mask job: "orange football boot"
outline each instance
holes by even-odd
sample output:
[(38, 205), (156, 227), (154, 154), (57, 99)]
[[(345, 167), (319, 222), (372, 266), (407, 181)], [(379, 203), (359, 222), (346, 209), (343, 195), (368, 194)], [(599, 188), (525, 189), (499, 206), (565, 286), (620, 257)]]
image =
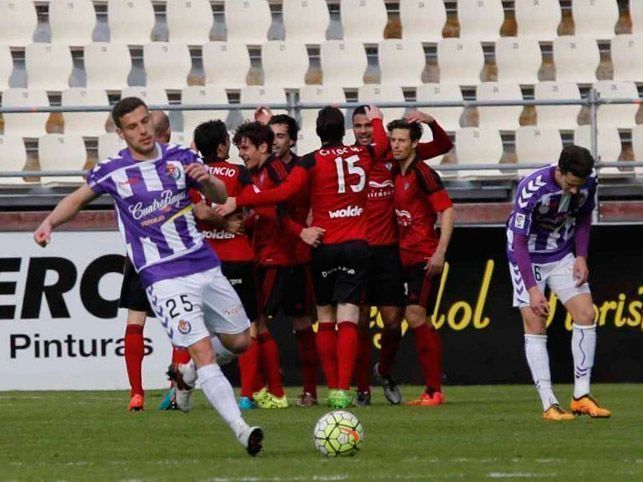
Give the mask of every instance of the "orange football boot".
[(574, 415), (589, 415), (593, 418), (608, 418), (612, 415), (608, 409), (601, 407), (598, 403), (592, 396), (588, 394), (578, 399), (572, 399), (570, 408)]

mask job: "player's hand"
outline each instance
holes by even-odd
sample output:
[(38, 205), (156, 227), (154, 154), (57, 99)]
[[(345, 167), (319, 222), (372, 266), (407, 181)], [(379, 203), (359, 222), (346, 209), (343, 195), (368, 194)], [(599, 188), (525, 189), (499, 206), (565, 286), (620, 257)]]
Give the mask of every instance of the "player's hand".
[(322, 242), (325, 231), (324, 229), (318, 227), (312, 226), (303, 229), (300, 234), (302, 241), (309, 245), (313, 247), (318, 247)]
[(529, 300), (531, 309), (534, 314), (541, 318), (546, 318), (549, 314), (549, 305), (547, 299), (538, 287), (536, 286), (529, 289)]
[(255, 121), (257, 121), (267, 126), (272, 116), (271, 110), (267, 107), (263, 106), (260, 106), (255, 109), (254, 115)]
[(205, 165), (197, 162), (194, 162), (185, 167), (185, 174), (190, 177), (194, 180), (202, 184), (211, 182), (211, 175)]
[(573, 276), (577, 287), (582, 285), (588, 281), (589, 274), (589, 270), (586, 261), (585, 257), (576, 257), (573, 268)]
[(226, 223), (225, 228), (226, 231), (236, 235), (237, 234), (243, 234), (245, 231), (243, 220), (240, 216), (233, 216), (235, 217), (230, 217), (226, 219)]
[(215, 209), (215, 213), (220, 216), (226, 216), (236, 211), (237, 207), (236, 198), (234, 197), (228, 197), (225, 203), (218, 205)]
[(424, 123), (428, 124), (436, 120), (435, 118), (428, 114), (420, 111), (410, 111), (406, 116), (407, 121), (411, 123)]
[(445, 255), (441, 253), (436, 252), (429, 259), (427, 263), (424, 268), (426, 272), (426, 276), (431, 277), (435, 276), (441, 273), (443, 270), (445, 262)]
[(365, 107), (366, 115), (368, 120), (371, 121), (375, 119), (383, 119), (383, 115), (381, 111), (376, 105), (372, 104), (369, 105)]
[(52, 228), (49, 222), (45, 220), (36, 230), (33, 235), (35, 242), (42, 247), (46, 247), (51, 240)]

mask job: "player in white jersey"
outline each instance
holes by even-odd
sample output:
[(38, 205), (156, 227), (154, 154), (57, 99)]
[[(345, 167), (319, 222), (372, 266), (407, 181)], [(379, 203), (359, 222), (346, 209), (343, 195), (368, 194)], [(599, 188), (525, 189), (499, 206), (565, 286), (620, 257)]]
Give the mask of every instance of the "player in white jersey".
[(177, 374), (177, 403), (182, 410), (189, 410), (189, 395), (198, 378), (207, 399), (232, 429), (240, 443), (245, 446), (250, 455), (256, 455), (262, 448), (263, 433), (259, 427), (249, 427), (241, 416), (232, 388), (217, 364), (211, 339), (216, 334), (230, 352), (241, 353), (250, 345), (249, 322), (237, 295), (221, 272), (219, 260), (196, 228), (188, 188), (197, 188), (215, 202), (224, 202), (226, 198), (225, 185), (211, 175), (195, 152), (177, 145), (156, 143), (150, 114), (143, 100), (131, 97), (120, 100), (113, 108), (112, 114), (119, 136), (125, 140), (128, 147), (117, 156), (101, 162), (88, 174), (87, 183), (62, 200), (35, 231), (34, 240), (43, 247), (49, 243), (53, 229), (68, 221), (85, 205), (103, 193), (109, 194), (115, 201), (119, 230), (126, 243), (128, 255), (139, 275), (155, 314), (166, 329), (173, 345), (187, 348), (195, 365), (183, 365)]
[(572, 349), (574, 364), (574, 389), (571, 410), (575, 414), (587, 414), (594, 418), (610, 417), (610, 411), (599, 406), (590, 393), (590, 379), (596, 344), (596, 328), (592, 299), (588, 283), (589, 271), (586, 261), (588, 250), (592, 211), (595, 205), (596, 175), (593, 170), (594, 160), (587, 149), (577, 146), (567, 146), (562, 150), (558, 165), (540, 168), (520, 181), (507, 227), (507, 249), (514, 292), (514, 306), (520, 309), (524, 326), (526, 357), (543, 406), (545, 420), (558, 421), (573, 420), (574, 416), (561, 407), (552, 388), (547, 346), (546, 323), (549, 307), (544, 291), (547, 285), (555, 293), (573, 318)]

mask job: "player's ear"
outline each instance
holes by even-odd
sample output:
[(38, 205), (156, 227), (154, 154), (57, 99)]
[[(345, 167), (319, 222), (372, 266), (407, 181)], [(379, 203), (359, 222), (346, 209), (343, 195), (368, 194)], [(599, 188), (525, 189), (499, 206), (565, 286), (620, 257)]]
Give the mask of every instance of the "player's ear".
[(120, 138), (120, 139), (125, 140), (125, 138), (122, 129), (116, 127), (115, 131)]

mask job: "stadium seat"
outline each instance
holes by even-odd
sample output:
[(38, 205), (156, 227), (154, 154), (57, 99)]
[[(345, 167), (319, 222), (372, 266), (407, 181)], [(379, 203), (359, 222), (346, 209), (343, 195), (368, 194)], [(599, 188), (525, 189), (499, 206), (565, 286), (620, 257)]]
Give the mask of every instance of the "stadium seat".
[[(482, 128), (495, 128), (501, 130), (514, 130), (520, 127), (519, 120), (523, 107), (519, 105), (517, 106), (478, 106), (479, 118), (479, 126)], [(483, 82), (477, 86), (476, 93), (477, 101), (512, 100), (523, 101), (520, 86), (516, 83)]]
[[(463, 101), (462, 93), (459, 87), (454, 84), (445, 84), (429, 83), (418, 86), (417, 90), (416, 99), (419, 102), (448, 102), (452, 101), (459, 102)], [(460, 129), (460, 119), (465, 107), (430, 107), (426, 108), (420, 107), (419, 110), (424, 110), (436, 118), (442, 127), (448, 131), (455, 131)]]
[(504, 21), (504, 10), (501, 0), (457, 0), (457, 14), (460, 27), (460, 38), (469, 38), (484, 42), (495, 42), (500, 36), (500, 29)]
[(320, 148), (321, 142), (314, 129), (312, 130), (303, 130), (299, 130), (297, 142), (295, 148), (297, 154), (301, 156)]
[(16, 0), (18, 1), (0, 1), (0, 44), (15, 47), (23, 48), (33, 42), (33, 36), (38, 24), (37, 13), (33, 1)]
[[(276, 86), (246, 86), (240, 90), (240, 104), (250, 104), (263, 105), (273, 103), (287, 103), (287, 98), (284, 89)], [(254, 120), (254, 110), (248, 110), (242, 110), (241, 113), (244, 119)], [(272, 109), (273, 114), (284, 114), (288, 112), (284, 109)]]
[[(633, 147), (634, 160), (639, 162), (643, 162), (643, 125), (636, 125), (632, 130), (632, 149)], [(635, 167), (634, 169), (637, 176), (643, 176), (643, 167)]]
[(600, 99), (632, 99), (637, 103), (623, 104), (600, 105), (598, 108), (597, 117), (598, 124), (600, 128), (607, 127), (614, 127), (623, 129), (632, 128), (636, 123), (636, 115), (639, 108), (639, 98), (637, 88), (634, 82), (603, 80), (595, 83), (594, 86)]
[(60, 91), (69, 87), (69, 81), (73, 68), (73, 63), (71, 53), (69, 49), (66, 45), (58, 44), (34, 43), (26, 46), (25, 51), (25, 64), (27, 76), (27, 86), (31, 89), (44, 89), (48, 91)]
[(619, 10), (617, 0), (572, 0), (572, 14), (574, 22), (576, 36), (588, 37), (596, 39), (612, 39), (615, 34), (615, 26), (619, 19)]
[[(25, 137), (37, 137), (46, 134), (46, 124), (49, 117), (49, 113), (3, 113), (5, 135), (13, 135)], [(49, 100), (45, 90), (18, 88), (12, 88), (3, 92), (2, 99), (2, 103), (3, 107), (50, 107)]]
[(104, 133), (98, 137), (98, 159), (102, 160), (115, 156), (118, 152), (126, 147), (125, 141), (119, 137), (117, 133)]
[[(428, 159), (422, 161), (424, 162), (438, 172), (438, 173), (442, 179), (453, 179), (457, 177), (457, 171), (448, 170), (448, 171), (439, 169), (444, 156), (439, 154), (438, 156)], [(432, 132), (428, 126), (422, 124), (422, 136), (419, 142), (430, 142), (433, 140), (433, 136)]]
[[(17, 136), (5, 135), (0, 137), (0, 173), (5, 172), (22, 171), (27, 160), (27, 155), (24, 143), (21, 137)], [(21, 177), (0, 177), (0, 185), (20, 185), (25, 184), (25, 180)]]
[(402, 38), (406, 40), (414, 40), (429, 43), (436, 43), (442, 39), (442, 31), (446, 23), (447, 17), (445, 5), (443, 0), (400, 0), (399, 5), (399, 12), (402, 29)]
[(190, 147), (192, 143), (193, 139), (193, 133), (188, 134), (184, 132), (176, 132), (172, 131), (170, 137), (170, 144), (175, 144), (183, 146)]
[[(618, 161), (622, 150), (621, 140), (617, 128), (613, 127), (599, 127), (597, 137), (597, 162), (609, 163)], [(591, 150), (591, 125), (584, 125), (577, 128), (574, 133), (574, 144), (584, 147)], [(617, 167), (608, 167), (601, 167), (598, 172), (600, 176), (621, 177), (628, 176), (628, 173), (622, 171)]]
[[(300, 95), (299, 99), (301, 103), (318, 103), (325, 104), (342, 103), (346, 102), (345, 94), (343, 88), (339, 85), (305, 85), (300, 90)], [(313, 109), (301, 109), (301, 129), (303, 130), (315, 132), (316, 124), (316, 120), (319, 108)]]
[(639, 0), (629, 0), (629, 10), (631, 21), (633, 34), (643, 34), (643, 3)]
[(128, 77), (132, 67), (132, 61), (129, 50), (126, 44), (110, 42), (100, 42), (87, 45), (84, 49), (84, 61), (86, 77), (86, 86), (89, 88), (99, 88), (107, 90), (119, 90), (126, 86)]
[(167, 0), (166, 15), (169, 38), (169, 42), (177, 42), (188, 45), (202, 45), (210, 40), (210, 33), (214, 24), (214, 17), (211, 5), (209, 0)]
[(9, 88), (9, 80), (12, 74), (13, 70), (13, 60), (11, 52), (9, 46), (4, 45), (0, 45), (0, 91), (3, 91)]
[(262, 47), (261, 54), (264, 77), (264, 85), (275, 85), (284, 88), (299, 88), (305, 84), (305, 77), (309, 67), (309, 60), (307, 50), (305, 44), (292, 41), (271, 41), (266, 43)]
[(556, 80), (559, 82), (575, 82), (579, 84), (594, 83), (597, 79), (596, 74), (596, 70), (600, 62), (600, 55), (598, 45), (595, 39), (586, 37), (568, 36), (562, 36), (555, 39), (553, 43), (553, 57), (556, 70)]
[[(534, 126), (523, 126), (516, 130), (515, 137), (515, 145), (518, 164), (556, 164), (563, 146), (560, 131), (554, 128)], [(524, 176), (534, 170), (533, 169), (518, 169), (519, 176)]]
[(381, 75), (380, 83), (405, 87), (414, 87), (422, 83), (422, 74), (426, 64), (426, 60), (423, 48), (421, 42), (413, 40), (388, 39), (380, 42), (378, 50), (378, 56)]
[[(581, 108), (581, 105), (537, 105), (535, 109), (537, 114), (537, 125), (540, 127), (551, 127), (559, 129), (575, 129), (578, 125), (577, 118)], [(536, 84), (534, 90), (534, 96), (535, 100), (557, 100), (581, 99), (580, 91), (577, 85), (571, 82), (559, 82), (547, 81)]]
[(143, 60), (147, 79), (145, 85), (152, 86), (158, 86), (168, 89), (181, 89), (187, 85), (187, 79), (192, 67), (191, 57), (187, 45), (174, 42), (155, 42), (144, 45), (143, 50)]
[(151, 0), (138, 0), (134, 2), (130, 0), (108, 0), (107, 7), (107, 14), (110, 31), (110, 38), (111, 42), (115, 42), (124, 43), (130, 45), (143, 45), (151, 42), (151, 34), (155, 24), (155, 16)]
[(326, 32), (330, 24), (330, 16), (327, 3), (323, 0), (283, 0), (282, 5), (282, 13), (286, 40), (289, 41), (301, 42), (305, 44), (320, 44), (326, 40)]
[(340, 5), (340, 13), (344, 40), (359, 41), (366, 43), (379, 43), (384, 37), (384, 30), (388, 21), (388, 16), (384, 0), (341, 0)]
[(121, 98), (130, 97), (132, 96), (141, 98), (148, 106), (161, 105), (166, 105), (169, 103), (167, 94), (165, 88), (159, 87), (132, 86), (126, 88), (121, 91)]
[(49, 0), (49, 24), (51, 32), (51, 43), (57, 43), (69, 46), (84, 46), (92, 42), (92, 36), (96, 23), (96, 14), (92, 0)]
[[(379, 105), (383, 102), (404, 102), (405, 100), (403, 91), (401, 87), (393, 85), (386, 85), (366, 84), (358, 89), (358, 102), (362, 104), (372, 104)], [(385, 122), (404, 117), (405, 107), (388, 107), (381, 108)]]
[(613, 79), (623, 81), (633, 81), (639, 83), (643, 83), (643, 56), (640, 55), (643, 50), (643, 35), (631, 35), (618, 35), (613, 38), (611, 44), (611, 56), (613, 67)]
[(339, 85), (345, 88), (357, 88), (364, 84), (363, 77), (367, 67), (368, 63), (366, 52), (362, 43), (355, 41), (348, 41), (330, 40), (321, 44), (320, 53), (320, 58), (323, 77), (323, 84), (328, 85)]
[(480, 83), (480, 74), (484, 65), (484, 54), (480, 42), (472, 39), (446, 38), (438, 42), (437, 50), (438, 64), (440, 72), (440, 83), (454, 83), (461, 85), (473, 86)]
[[(105, 126), (108, 116), (108, 112), (63, 112), (65, 134), (74, 134), (84, 136), (98, 136), (105, 133)], [(71, 88), (62, 92), (61, 99), (62, 106), (109, 106), (108, 94), (102, 89)]]
[[(70, 134), (48, 134), (39, 138), (38, 145), (38, 155), (41, 171), (82, 170), (87, 160), (87, 154), (84, 141), (80, 135)], [(83, 176), (65, 177), (41, 176), (40, 180), (41, 184), (79, 184), (83, 182)]]
[(247, 85), (247, 77), (251, 64), (249, 53), (245, 44), (241, 42), (217, 42), (208, 42), (203, 46), (202, 55), (206, 81), (207, 84), (219, 85), (229, 89), (238, 89)]
[(531, 0), (515, 0), (515, 16), (517, 24), (517, 35), (521, 37), (530, 38), (541, 41), (553, 41), (557, 36), (558, 27), (562, 19), (562, 13), (559, 0), (541, 0), (537, 1)]
[(235, 164), (244, 165), (244, 161), (240, 158), (238, 149), (236, 145), (234, 144), (233, 140), (234, 136), (234, 132), (229, 132), (229, 137), (231, 142), (230, 146), (229, 155), (228, 161)]
[(272, 19), (268, 1), (264, 0), (253, 0), (233, 1), (227, 0), (224, 5), (225, 20), (227, 31), (227, 41), (241, 42), (246, 44), (259, 45), (265, 43), (268, 39), (268, 32), (272, 23)]
[[(188, 86), (183, 89), (181, 95), (181, 102), (183, 106), (205, 104), (228, 104), (228, 98), (224, 88), (219, 86), (206, 85), (204, 86)], [(183, 132), (192, 134), (197, 125), (210, 120), (219, 119), (225, 121), (229, 111), (227, 110), (218, 110), (214, 111), (210, 110), (186, 110), (182, 112), (183, 114)]]
[(495, 56), (497, 68), (497, 78), (499, 82), (515, 82), (521, 84), (534, 84), (538, 82), (538, 74), (542, 61), (542, 56), (539, 44), (537, 40), (531, 38), (513, 37), (502, 37), (496, 41), (495, 48)]
[[(499, 130), (493, 129), (483, 129), (472, 127), (467, 127), (456, 131), (455, 138), (455, 145), (458, 165), (477, 164), (498, 164), (503, 154), (503, 145)], [(504, 174), (498, 169), (476, 169), (458, 171), (458, 177), (465, 179), (478, 178), (494, 178), (515, 177), (515, 174)]]

